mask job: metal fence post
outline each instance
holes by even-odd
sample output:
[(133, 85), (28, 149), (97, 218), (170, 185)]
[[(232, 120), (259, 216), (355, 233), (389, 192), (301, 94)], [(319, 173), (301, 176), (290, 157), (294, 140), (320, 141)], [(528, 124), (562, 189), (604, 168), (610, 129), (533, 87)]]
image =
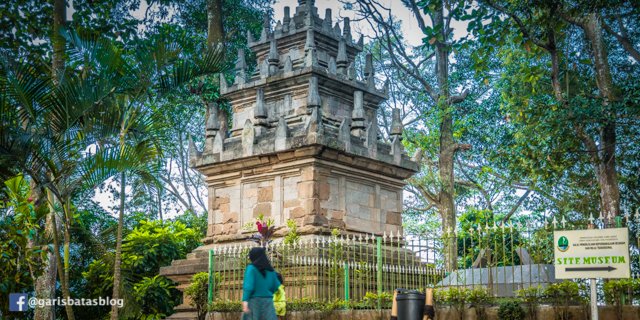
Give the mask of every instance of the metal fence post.
[(213, 250), (209, 250), (209, 263), (208, 261), (209, 266), (208, 270), (209, 275), (208, 284), (208, 303), (212, 303), (214, 295), (214, 252)]
[(345, 262), (344, 265), (344, 283), (345, 297), (345, 301), (348, 302), (349, 302), (350, 298), (350, 290), (349, 292), (350, 287), (349, 274), (349, 269), (348, 262)]
[(376, 252), (377, 264), (376, 262), (377, 268), (377, 283), (378, 303), (378, 309), (381, 309), (382, 284), (382, 253), (381, 255), (382, 247), (382, 238), (378, 236), (377, 238), (376, 236)]

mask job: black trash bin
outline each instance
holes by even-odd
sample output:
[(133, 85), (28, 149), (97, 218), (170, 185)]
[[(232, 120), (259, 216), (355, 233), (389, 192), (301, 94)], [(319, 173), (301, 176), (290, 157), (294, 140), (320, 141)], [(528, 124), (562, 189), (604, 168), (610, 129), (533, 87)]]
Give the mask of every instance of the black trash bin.
[(418, 291), (412, 290), (407, 291), (399, 291), (396, 297), (397, 309), (397, 320), (422, 320), (423, 316), (425, 301), (425, 295)]

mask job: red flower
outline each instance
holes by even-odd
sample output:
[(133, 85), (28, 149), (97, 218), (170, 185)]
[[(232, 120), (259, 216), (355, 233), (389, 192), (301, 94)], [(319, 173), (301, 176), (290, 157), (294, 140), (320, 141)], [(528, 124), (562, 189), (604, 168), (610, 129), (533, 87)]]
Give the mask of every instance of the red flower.
[(263, 226), (261, 222), (260, 221), (256, 221), (256, 225), (259, 233), (262, 233)]

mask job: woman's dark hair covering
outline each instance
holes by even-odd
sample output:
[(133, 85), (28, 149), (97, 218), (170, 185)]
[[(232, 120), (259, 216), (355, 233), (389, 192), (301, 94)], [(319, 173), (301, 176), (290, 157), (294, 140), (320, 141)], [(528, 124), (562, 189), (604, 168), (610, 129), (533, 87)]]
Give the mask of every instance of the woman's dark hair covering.
[(249, 255), (251, 262), (260, 272), (264, 276), (266, 275), (266, 271), (274, 271), (266, 254), (265, 248), (259, 247), (255, 247), (250, 250)]

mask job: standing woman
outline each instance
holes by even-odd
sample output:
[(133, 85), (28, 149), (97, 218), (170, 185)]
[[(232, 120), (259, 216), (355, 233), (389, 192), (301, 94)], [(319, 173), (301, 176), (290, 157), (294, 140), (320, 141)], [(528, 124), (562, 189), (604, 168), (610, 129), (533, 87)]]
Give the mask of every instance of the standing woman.
[(249, 255), (251, 262), (247, 267), (244, 275), (242, 305), (243, 309), (243, 319), (258, 320), (277, 320), (276, 312), (274, 306), (273, 299), (273, 295), (277, 290), (280, 285), (277, 275), (270, 263), (264, 248), (260, 247), (251, 248)]

